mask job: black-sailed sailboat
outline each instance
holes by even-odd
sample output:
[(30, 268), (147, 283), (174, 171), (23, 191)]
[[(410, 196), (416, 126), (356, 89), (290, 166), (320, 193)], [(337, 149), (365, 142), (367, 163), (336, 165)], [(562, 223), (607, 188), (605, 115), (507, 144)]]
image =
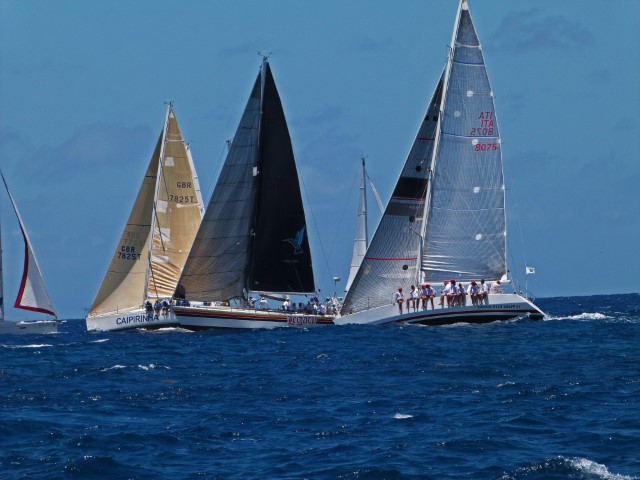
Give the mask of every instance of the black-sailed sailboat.
[(265, 57), (224, 163), (178, 284), (174, 311), (182, 327), (192, 330), (234, 328), (246, 329), (333, 324), (333, 317), (313, 311), (261, 308), (260, 302), (252, 303), (253, 295), (283, 301), (292, 295), (314, 296), (316, 290), (304, 208), (291, 140), (281, 102), (268, 61)]

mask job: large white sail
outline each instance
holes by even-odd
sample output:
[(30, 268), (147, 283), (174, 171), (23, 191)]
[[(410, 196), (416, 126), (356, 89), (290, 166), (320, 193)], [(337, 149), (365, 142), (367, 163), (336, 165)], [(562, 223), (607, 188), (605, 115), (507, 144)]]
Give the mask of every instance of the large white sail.
[(415, 284), (419, 277), (419, 259), (421, 255), (421, 236), (423, 213), (430, 173), (436, 126), (438, 122), (442, 77), (427, 110), (388, 204), (346, 297), (341, 311), (343, 315), (388, 304), (392, 301), (393, 294), (399, 286)]
[(380, 212), (381, 217), (384, 213), (384, 206), (375, 186), (366, 171), (365, 159), (363, 156), (362, 161), (362, 171), (360, 188), (359, 205), (357, 216), (356, 232), (349, 275), (344, 291), (348, 291), (366, 254), (369, 243), (368, 228), (368, 214), (367, 191), (366, 185), (368, 181)]
[(362, 172), (360, 188), (359, 205), (353, 252), (349, 275), (344, 291), (348, 291), (352, 283), (366, 253), (368, 245), (367, 207), (366, 188), (366, 180), (365, 159), (362, 157)]
[(16, 308), (47, 314), (55, 317), (56, 316), (49, 296), (45, 287), (44, 281), (27, 233), (15, 202), (10, 192), (3, 174), (2, 176), (3, 182), (19, 223), (24, 242), (24, 258), (23, 273), (17, 297), (14, 306)]
[(190, 247), (201, 220), (203, 207), (193, 164), (179, 129), (171, 105), (169, 105), (164, 125), (126, 225), (106, 274), (92, 306), (90, 315), (98, 315), (111, 312), (132, 310), (141, 307), (145, 297), (171, 297), (173, 293)]
[(506, 237), (505, 198), (500, 139), (493, 94), (488, 77), (481, 47), (472, 22), (467, 2), (463, 1), (458, 11), (446, 73), (441, 107), (442, 115), (438, 127), (437, 148), (433, 162), (434, 175), (431, 185), (424, 235), (423, 268), (426, 280), (435, 283), (452, 278), (465, 283), (483, 278), (490, 280), (500, 279), (506, 272)]

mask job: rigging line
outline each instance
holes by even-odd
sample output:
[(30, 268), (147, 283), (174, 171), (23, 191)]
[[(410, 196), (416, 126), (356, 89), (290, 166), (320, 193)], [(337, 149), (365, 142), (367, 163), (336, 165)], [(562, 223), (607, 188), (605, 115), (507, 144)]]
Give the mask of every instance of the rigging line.
[(206, 196), (203, 200), (204, 205), (206, 211), (206, 207), (211, 199), (212, 194), (215, 187), (216, 179), (218, 179), (224, 163), (225, 151), (227, 155), (231, 149), (232, 141), (231, 139), (227, 139), (224, 144), (220, 153), (217, 167), (216, 171), (211, 172), (207, 185)]
[[(325, 268), (327, 272), (330, 272), (330, 269), (322, 240), (320, 235), (320, 231), (318, 227), (315, 215), (309, 199), (309, 194), (305, 184), (304, 179), (299, 170), (298, 175), (299, 179), (302, 184), (305, 195), (314, 226), (318, 239), (322, 253), (325, 263)], [(294, 162), (295, 160), (295, 154), (294, 156)], [(331, 277), (331, 274), (328, 275)]]
[(347, 206), (350, 205), (354, 190), (354, 186), (358, 176), (358, 171), (356, 170), (353, 176), (351, 185), (348, 191), (348, 195), (347, 202), (344, 203), (340, 218), (338, 223), (337, 228), (333, 229), (334, 233), (333, 240), (329, 250), (329, 256), (333, 255), (333, 250), (336, 244), (338, 236), (338, 232), (342, 232), (342, 225), (346, 214)]

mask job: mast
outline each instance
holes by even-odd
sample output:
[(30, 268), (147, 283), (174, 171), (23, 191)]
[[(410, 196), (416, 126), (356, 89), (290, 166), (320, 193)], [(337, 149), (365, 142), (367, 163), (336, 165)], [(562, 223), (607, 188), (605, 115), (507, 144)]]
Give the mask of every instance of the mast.
[(141, 303), (142, 305), (147, 298), (149, 283), (154, 273), (152, 267), (152, 253), (154, 244), (153, 240), (155, 229), (160, 227), (157, 224), (157, 204), (160, 186), (160, 179), (162, 178), (163, 162), (166, 145), (166, 138), (170, 115), (172, 110), (172, 102), (168, 102), (167, 110), (162, 134), (161, 147), (158, 162), (152, 212), (151, 227), (149, 234), (150, 238), (147, 256), (147, 271), (146, 271), (144, 288), (142, 294), (142, 299)]
[(2, 233), (1, 225), (0, 221), (0, 322), (5, 322), (4, 307), (4, 301), (3, 278), (3, 265), (2, 258), (3, 256), (1, 240)]
[[(253, 175), (257, 177), (255, 198), (259, 199), (262, 191), (261, 173), (262, 167), (261, 145), (262, 133), (263, 130), (262, 125), (263, 120), (266, 76), (266, 70), (268, 63), (268, 56), (264, 54), (260, 70), (260, 95), (256, 142), (255, 145), (255, 163), (253, 171)], [(252, 207), (252, 221), (250, 227), (250, 247), (248, 250), (247, 263), (244, 278), (244, 285), (243, 292), (246, 300), (249, 296), (249, 292), (253, 290), (250, 281), (253, 275), (255, 237), (258, 218), (258, 212), (260, 207), (257, 202), (253, 202)]]
[(356, 232), (351, 263), (349, 276), (344, 291), (348, 291), (357, 273), (363, 258), (366, 254), (369, 242), (368, 231), (367, 199), (366, 194), (366, 181), (367, 177), (364, 157), (362, 157), (362, 175), (361, 179), (359, 207), (357, 215)]

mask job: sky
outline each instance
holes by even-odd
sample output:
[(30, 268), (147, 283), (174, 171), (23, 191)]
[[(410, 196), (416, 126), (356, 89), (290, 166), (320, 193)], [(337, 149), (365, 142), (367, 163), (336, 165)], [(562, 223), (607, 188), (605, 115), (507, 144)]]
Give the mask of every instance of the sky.
[[(163, 124), (167, 101), (173, 101), (176, 117), (190, 145), (205, 197), (209, 197), (224, 158), (225, 141), (233, 136), (261, 63), (261, 55), (267, 53), (285, 110), (304, 191), (317, 284), (324, 294), (333, 292), (333, 276), (341, 277), (336, 290), (343, 291), (353, 248), (361, 156), (366, 156), (367, 168), (384, 202), (388, 200), (446, 60), (458, 0), (349, 1), (196, 1), (0, 0), (0, 163), (22, 215), (59, 318), (83, 318), (90, 307), (120, 237)], [(640, 0), (613, 0), (608, 2), (469, 0), (470, 9), (484, 52), (501, 131), (507, 200), (508, 259), (513, 277), (523, 284), (525, 265), (537, 268), (527, 285), (539, 297), (639, 292), (640, 260)], [(13, 303), (18, 287), (22, 257), (19, 232), (2, 197), (5, 303)], [(377, 225), (376, 206), (370, 202), (370, 232)], [(7, 312), (7, 318), (25, 317), (25, 313)]]

